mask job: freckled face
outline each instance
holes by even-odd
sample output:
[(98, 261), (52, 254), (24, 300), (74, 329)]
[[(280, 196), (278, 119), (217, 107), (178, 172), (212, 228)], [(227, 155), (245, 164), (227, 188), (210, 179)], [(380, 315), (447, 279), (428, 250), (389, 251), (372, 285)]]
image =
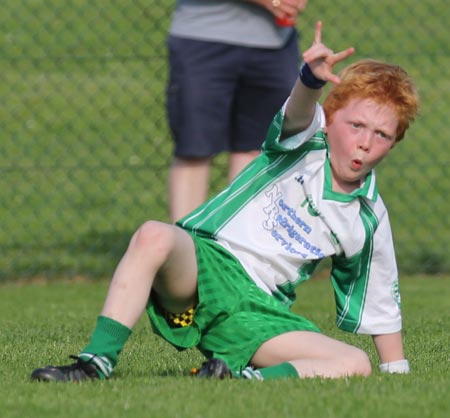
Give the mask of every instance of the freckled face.
[(353, 99), (344, 107), (334, 113), (332, 122), (328, 124), (326, 129), (330, 151), (330, 159), (333, 181), (333, 190), (348, 193), (359, 187), (361, 179), (386, 156), (395, 144), (395, 136), (398, 123), (398, 117), (389, 105), (378, 104), (370, 99)]

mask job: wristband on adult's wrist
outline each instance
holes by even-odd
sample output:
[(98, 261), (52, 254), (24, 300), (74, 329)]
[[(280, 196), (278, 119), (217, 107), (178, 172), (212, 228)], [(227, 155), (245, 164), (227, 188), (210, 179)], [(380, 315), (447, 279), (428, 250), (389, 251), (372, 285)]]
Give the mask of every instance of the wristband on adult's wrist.
[(311, 70), (311, 69), (307, 63), (303, 62), (303, 63), (300, 68), (299, 73), (299, 77), (303, 84), (307, 87), (313, 89), (319, 89), (323, 87), (326, 83), (326, 81), (324, 80), (319, 79), (315, 76)]
[(381, 372), (390, 373), (395, 373), (406, 374), (410, 372), (410, 370), (409, 363), (407, 359), (404, 359), (396, 361), (379, 364), (381, 365), (379, 367)]

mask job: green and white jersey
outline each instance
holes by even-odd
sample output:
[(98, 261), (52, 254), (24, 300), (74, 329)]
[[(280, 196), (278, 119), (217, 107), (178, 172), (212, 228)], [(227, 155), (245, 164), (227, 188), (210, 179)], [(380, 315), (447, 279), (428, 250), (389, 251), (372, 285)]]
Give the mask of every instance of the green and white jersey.
[(282, 141), (280, 136), (284, 115), (283, 109), (275, 116), (263, 145), (263, 152), (224, 190), (178, 222), (179, 226), (198, 235), (214, 239), (238, 259), (258, 287), (287, 304), (292, 304), (295, 298), (295, 288), (310, 277), (319, 262), (326, 257), (332, 257), (331, 281), (334, 289), (336, 305), (336, 324), (343, 330), (374, 335), (397, 332), (401, 329), (401, 317), (398, 288), (398, 276), (390, 224), (385, 206), (377, 190), (374, 171), (368, 174), (360, 188), (349, 194), (333, 192), (327, 140), (323, 130), (325, 118), (322, 108), (317, 104), (314, 118), (308, 129)]

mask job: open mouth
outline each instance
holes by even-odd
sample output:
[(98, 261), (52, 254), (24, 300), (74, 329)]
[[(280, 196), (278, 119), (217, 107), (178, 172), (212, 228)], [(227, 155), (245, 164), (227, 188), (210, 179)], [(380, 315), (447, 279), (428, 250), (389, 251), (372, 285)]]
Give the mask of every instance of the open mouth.
[(356, 170), (360, 170), (362, 166), (362, 161), (358, 159), (354, 159), (351, 161), (351, 165), (352, 169)]

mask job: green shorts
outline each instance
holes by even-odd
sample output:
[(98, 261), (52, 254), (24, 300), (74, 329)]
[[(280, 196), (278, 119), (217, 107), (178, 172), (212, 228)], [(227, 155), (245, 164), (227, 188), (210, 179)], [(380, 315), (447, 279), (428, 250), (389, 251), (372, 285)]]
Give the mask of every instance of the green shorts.
[(234, 372), (246, 367), (257, 349), (267, 340), (287, 332), (303, 330), (320, 332), (317, 326), (308, 320), (291, 312), (288, 307), (256, 286), (237, 259), (226, 250), (212, 240), (202, 238), (192, 235), (196, 248), (198, 267), (198, 300), (192, 323), (185, 327), (175, 327), (167, 318), (167, 314), (159, 306), (155, 297), (150, 298), (147, 311), (154, 332), (180, 350), (196, 347), (208, 358), (219, 358), (225, 361)]

